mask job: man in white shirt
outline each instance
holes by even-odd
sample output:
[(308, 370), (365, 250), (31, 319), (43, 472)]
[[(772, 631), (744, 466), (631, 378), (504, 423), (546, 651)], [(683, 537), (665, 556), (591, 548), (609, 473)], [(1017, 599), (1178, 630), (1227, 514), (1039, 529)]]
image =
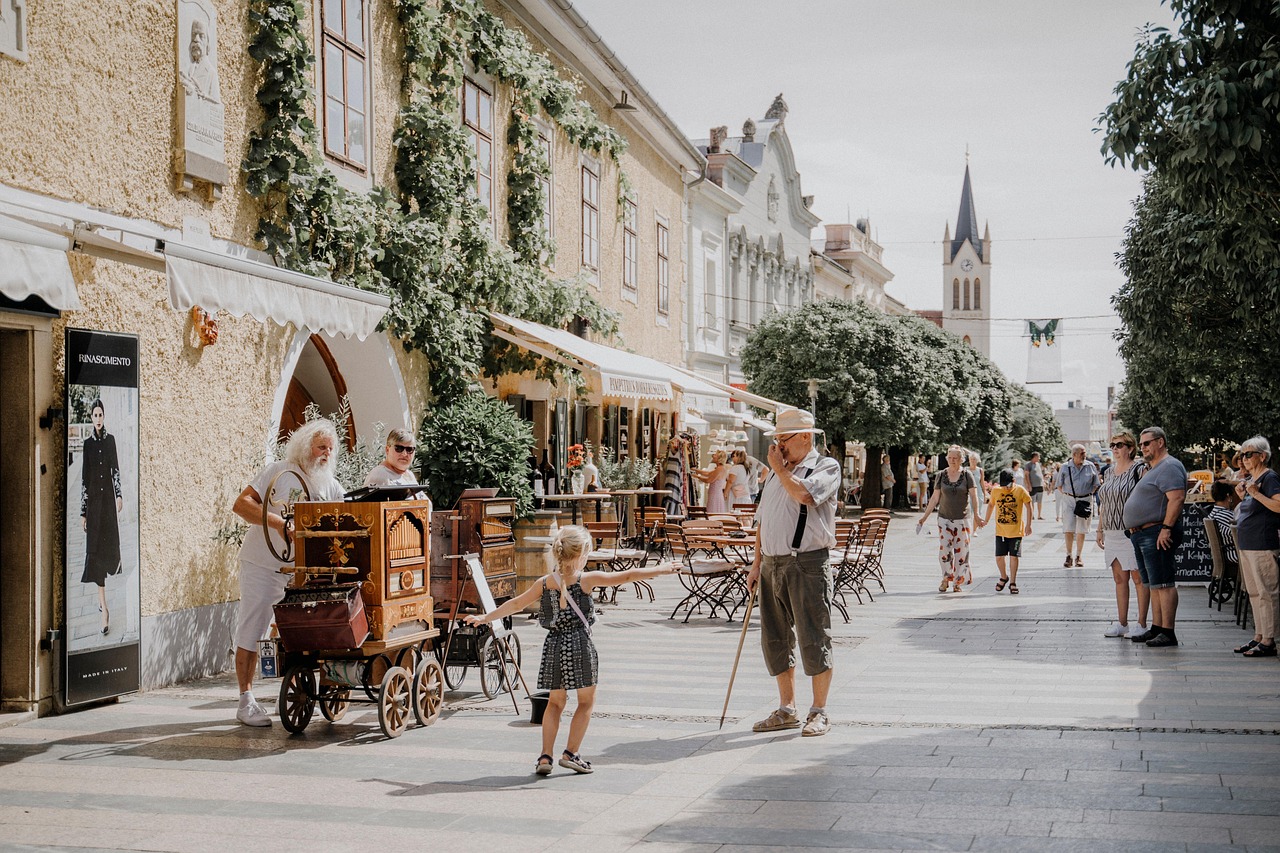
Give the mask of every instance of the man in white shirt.
[(757, 518), (755, 560), (746, 580), (752, 589), (759, 583), (761, 643), (767, 670), (775, 677), (779, 692), (779, 708), (753, 726), (753, 731), (766, 732), (802, 727), (795, 708), (795, 649), (797, 642), (805, 672), (812, 680), (813, 702), (801, 734), (820, 737), (830, 727), (825, 707), (832, 679), (831, 606), (833, 581), (827, 565), (829, 550), (836, 544), (834, 523), (841, 473), (838, 461), (818, 453), (814, 447), (814, 417), (804, 410), (779, 411), (774, 441), (767, 456), (771, 472), (761, 494)]
[(264, 709), (253, 697), (252, 686), (258, 663), (258, 642), (265, 637), (273, 617), (273, 606), (282, 600), (290, 576), (279, 572), (282, 562), (273, 555), (265, 537), (272, 536), (276, 551), (282, 549), (291, 533), (279, 511), (290, 498), (291, 493), (304, 485), (311, 501), (334, 501), (343, 499), (343, 489), (334, 476), (338, 451), (336, 430), (330, 421), (321, 417), (295, 430), (285, 447), (285, 460), (268, 464), (242, 492), (233, 504), (233, 512), (250, 526), (240, 550), (240, 600), (235, 642), (235, 665), (240, 694), (237, 721), (250, 726), (270, 726), (270, 720)]

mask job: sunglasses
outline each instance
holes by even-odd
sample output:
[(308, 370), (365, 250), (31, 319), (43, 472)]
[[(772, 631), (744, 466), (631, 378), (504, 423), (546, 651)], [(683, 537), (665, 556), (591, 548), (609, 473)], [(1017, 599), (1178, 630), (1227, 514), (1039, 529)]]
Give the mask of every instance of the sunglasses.
[(1240, 453), (1241, 459), (1249, 459), (1254, 456), (1261, 455), (1261, 451), (1245, 451)]
[(1144, 448), (1160, 439), (1148, 439), (1150, 440), (1140, 441), (1139, 446)]
[(1124, 442), (1116, 442), (1110, 444), (1109, 447), (1113, 449), (1117, 449), (1121, 448), (1132, 447), (1132, 445), (1128, 443)]
[(398, 453), (407, 453), (412, 454), (416, 452), (416, 445), (408, 445), (394, 444), (393, 449)]

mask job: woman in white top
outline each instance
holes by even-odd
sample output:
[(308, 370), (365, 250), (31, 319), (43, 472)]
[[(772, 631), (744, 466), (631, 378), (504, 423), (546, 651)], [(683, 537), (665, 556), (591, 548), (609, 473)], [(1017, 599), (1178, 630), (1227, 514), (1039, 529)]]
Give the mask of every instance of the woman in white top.
[(746, 451), (741, 449), (736, 449), (732, 452), (730, 464), (728, 466), (728, 476), (725, 488), (725, 496), (728, 509), (733, 509), (733, 504), (750, 502), (750, 487)]
[(916, 505), (919, 509), (923, 509), (928, 495), (929, 474), (926, 456), (918, 453), (914, 460)]

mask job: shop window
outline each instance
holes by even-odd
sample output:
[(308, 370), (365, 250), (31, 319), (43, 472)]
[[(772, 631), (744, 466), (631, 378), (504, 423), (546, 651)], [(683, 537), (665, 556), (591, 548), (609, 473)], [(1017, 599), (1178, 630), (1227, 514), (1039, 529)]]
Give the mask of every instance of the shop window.
[(625, 198), (624, 203), (623, 236), (623, 286), (625, 290), (635, 292), (638, 287), (638, 246), (637, 233), (638, 211), (635, 201), (631, 198)]
[(659, 314), (664, 316), (669, 313), (669, 229), (665, 222), (659, 221), (656, 226), (657, 274), (657, 310)]
[(583, 267), (598, 272), (600, 259), (599, 237), (600, 233), (599, 192), (599, 177), (598, 168), (584, 163), (581, 169), (582, 225), (582, 242), (581, 263)]
[(463, 85), (463, 123), (472, 142), (475, 161), (476, 177), (474, 189), (478, 200), (488, 213), (492, 208), (493, 170), (493, 112), (492, 95), (472, 80), (466, 78)]
[(321, 21), (323, 37), (322, 82), (324, 141), (326, 155), (363, 174), (368, 168), (367, 148), (368, 80), (367, 19), (364, 0), (324, 0), (321, 6)]

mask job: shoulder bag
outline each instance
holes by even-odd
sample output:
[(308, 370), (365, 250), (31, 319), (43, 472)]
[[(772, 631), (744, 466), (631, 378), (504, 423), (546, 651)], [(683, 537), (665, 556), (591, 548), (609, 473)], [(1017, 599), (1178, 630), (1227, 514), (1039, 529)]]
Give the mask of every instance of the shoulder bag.
[[(1092, 513), (1092, 501), (1088, 498), (1081, 498), (1077, 497), (1073, 511), (1073, 514), (1077, 517), (1087, 519), (1091, 517)], [(1075, 494), (1073, 466), (1067, 469), (1073, 495)]]

